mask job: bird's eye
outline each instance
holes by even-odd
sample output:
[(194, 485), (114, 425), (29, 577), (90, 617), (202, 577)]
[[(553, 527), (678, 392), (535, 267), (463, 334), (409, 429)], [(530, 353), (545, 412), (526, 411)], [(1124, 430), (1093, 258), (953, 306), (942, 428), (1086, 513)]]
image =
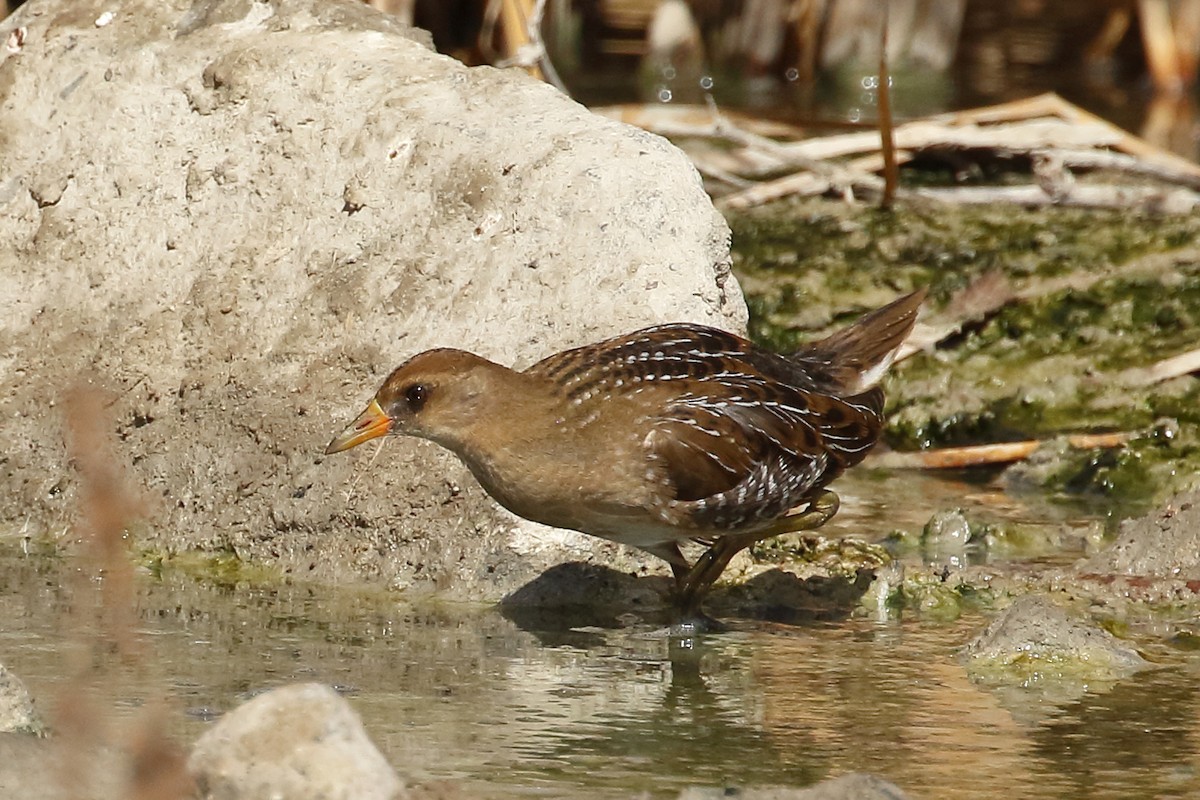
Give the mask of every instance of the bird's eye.
[(405, 399), (411, 411), (419, 411), (426, 401), (428, 394), (428, 387), (423, 384), (414, 384), (405, 389)]

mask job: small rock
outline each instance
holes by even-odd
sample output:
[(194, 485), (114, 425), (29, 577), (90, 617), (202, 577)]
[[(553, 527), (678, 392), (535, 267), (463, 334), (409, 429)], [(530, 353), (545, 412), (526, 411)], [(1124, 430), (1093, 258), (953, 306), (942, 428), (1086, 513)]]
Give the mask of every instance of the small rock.
[(966, 545), (970, 539), (970, 524), (961, 508), (936, 512), (926, 524), (923, 533), (923, 539), (930, 543), (942, 543), (961, 547)]
[(741, 800), (904, 800), (907, 796), (900, 788), (888, 781), (867, 773), (849, 773), (805, 788), (793, 788), (787, 787), (734, 790), (733, 794), (729, 789), (707, 789), (691, 788), (683, 791), (679, 796), (679, 800), (713, 800), (734, 795)]
[(32, 733), (39, 735), (44, 734), (44, 725), (35, 708), (32, 697), (22, 682), (9, 670), (0, 663), (0, 732)]
[(903, 589), (905, 578), (905, 569), (903, 563), (899, 561), (894, 561), (889, 564), (883, 566), (875, 571), (872, 582), (860, 602), (861, 606), (874, 614), (876, 619), (883, 620), (890, 616), (889, 606), (895, 593)]
[(224, 717), (197, 741), (188, 764), (203, 797), (209, 800), (241, 800), (272, 797), (319, 800), (387, 800), (408, 796), (406, 787), (368, 737), (356, 712), (334, 690), (322, 684), (299, 684), (276, 689), (259, 696)]
[(971, 525), (961, 508), (936, 512), (926, 524), (922, 532), (921, 541), (923, 558), (932, 563), (944, 563), (957, 567), (965, 566), (972, 537)]
[(1073, 618), (1046, 597), (1031, 595), (1017, 600), (989, 625), (964, 651), (972, 677), (991, 683), (1031, 686), (1040, 683), (1106, 681), (1115, 681), (1150, 666), (1140, 655), (1107, 632), (1086, 621)]

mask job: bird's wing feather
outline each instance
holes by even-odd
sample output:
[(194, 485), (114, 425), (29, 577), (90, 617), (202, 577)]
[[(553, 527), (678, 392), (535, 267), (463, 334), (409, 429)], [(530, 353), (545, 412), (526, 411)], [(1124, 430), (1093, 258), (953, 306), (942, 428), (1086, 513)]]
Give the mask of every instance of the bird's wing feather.
[(797, 393), (783, 399), (766, 400), (735, 393), (732, 398), (688, 398), (676, 404), (652, 429), (645, 442), (652, 464), (674, 491), (670, 500), (664, 503), (659, 512), (673, 523), (701, 529), (730, 530), (768, 522), (807, 500), (811, 493), (841, 472), (841, 459), (833, 458), (824, 443), (819, 418), (808, 411), (809, 399)]

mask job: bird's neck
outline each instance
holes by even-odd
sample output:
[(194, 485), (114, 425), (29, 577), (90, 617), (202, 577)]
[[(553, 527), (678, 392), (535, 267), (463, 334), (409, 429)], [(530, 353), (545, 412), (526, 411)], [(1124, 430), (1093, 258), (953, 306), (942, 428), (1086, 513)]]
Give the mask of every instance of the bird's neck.
[(511, 451), (535, 448), (555, 419), (555, 399), (552, 388), (545, 381), (481, 359), (467, 379), (469, 386), (462, 391), (453, 422), (425, 432), (425, 436), (457, 454), (473, 468), (475, 464), (490, 465), (511, 455)]
[(522, 373), (488, 362), (475, 377), (480, 385), (469, 414), (465, 414), (451, 429), (425, 433), (426, 437), (454, 452), (467, 466), (486, 491), (508, 509), (527, 518), (547, 522), (541, 502), (552, 496), (542, 494), (552, 489), (559, 472), (577, 467), (580, 454), (569, 429), (570, 422), (562, 418), (562, 400), (553, 385), (542, 377)]

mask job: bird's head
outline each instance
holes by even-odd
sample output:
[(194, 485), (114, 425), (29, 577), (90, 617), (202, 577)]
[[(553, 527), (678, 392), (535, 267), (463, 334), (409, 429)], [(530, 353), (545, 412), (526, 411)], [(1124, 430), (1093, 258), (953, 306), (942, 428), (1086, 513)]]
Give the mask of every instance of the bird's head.
[(487, 396), (496, 394), (495, 382), (512, 371), (473, 354), (453, 349), (437, 349), (421, 353), (394, 370), (384, 382), (364, 411), (324, 451), (329, 454), (349, 449), (370, 440), (390, 434), (415, 436), (432, 440), (451, 448), (462, 433), (472, 427), (480, 418), (482, 404)]

